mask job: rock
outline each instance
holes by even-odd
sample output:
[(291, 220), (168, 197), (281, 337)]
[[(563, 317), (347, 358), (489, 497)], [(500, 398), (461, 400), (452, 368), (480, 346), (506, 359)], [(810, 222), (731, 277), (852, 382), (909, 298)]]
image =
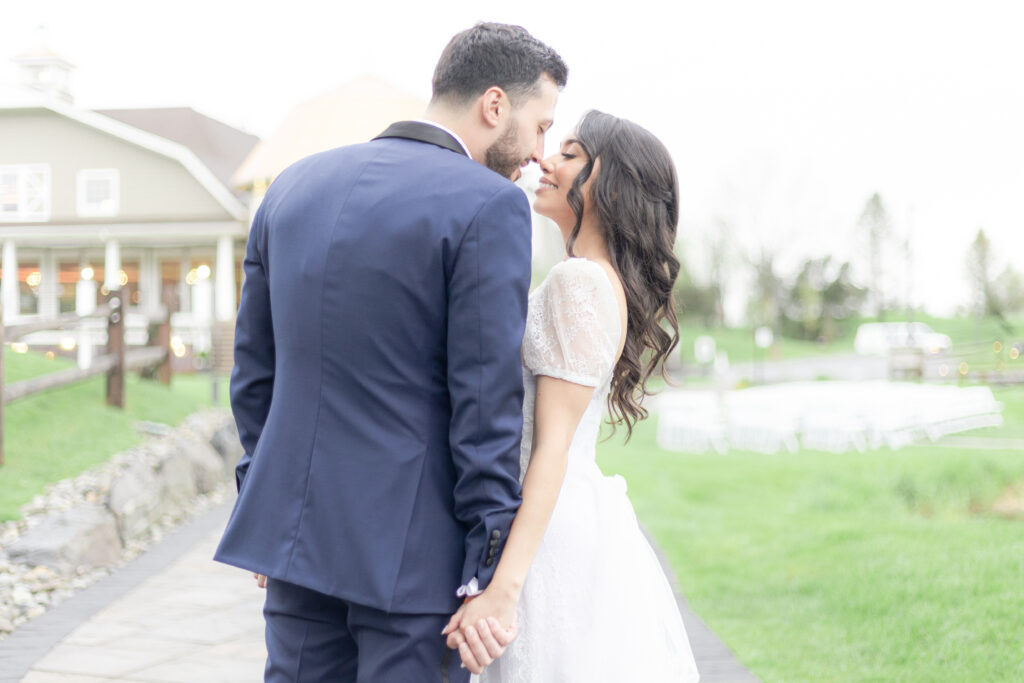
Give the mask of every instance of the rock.
[(139, 433), (158, 436), (165, 436), (172, 431), (172, 427), (166, 424), (146, 421), (134, 422), (134, 427)]
[(39, 565), (24, 574), (23, 578), (31, 589), (35, 591), (50, 591), (59, 588), (60, 585), (59, 578), (53, 570), (43, 565)]
[(210, 438), (210, 443), (220, 455), (229, 471), (233, 472), (235, 466), (244, 453), (234, 421), (229, 419), (224, 425), (216, 429)]
[(12, 622), (8, 619), (4, 617), (0, 617), (0, 633), (8, 633), (13, 632), (14, 628), (15, 628)]
[(66, 510), (46, 514), (35, 527), (27, 530), (23, 536), (7, 548), (12, 560), (26, 564), (56, 567), (99, 567), (113, 564), (119, 557), (122, 546), (114, 516), (105, 508), (95, 505), (83, 505)]
[(160, 516), (167, 515), (176, 516), (188, 509), (197, 492), (197, 488), (194, 473), (195, 468), (189, 456), (184, 452), (174, 449), (162, 461), (156, 473), (159, 486), (159, 501), (155, 510)]
[(112, 483), (109, 495), (108, 506), (116, 518), (121, 539), (125, 541), (142, 535), (158, 515), (157, 510), (161, 486), (152, 468), (142, 460), (126, 468)]
[(26, 607), (32, 605), (34, 602), (32, 594), (26, 586), (18, 585), (13, 588), (11, 595), (11, 601), (15, 606), (22, 607)]
[(173, 447), (185, 455), (192, 464), (196, 487), (198, 493), (208, 493), (214, 490), (226, 480), (226, 467), (218, 452), (207, 442), (186, 436), (173, 438)]

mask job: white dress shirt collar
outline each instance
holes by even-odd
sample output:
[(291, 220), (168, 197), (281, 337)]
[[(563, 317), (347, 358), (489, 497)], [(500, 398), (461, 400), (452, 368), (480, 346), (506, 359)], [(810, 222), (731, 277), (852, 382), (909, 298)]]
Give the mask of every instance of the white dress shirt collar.
[(423, 119), (417, 119), (416, 122), (433, 126), (440, 129), (453, 137), (463, 149), (466, 155), (469, 159), (473, 159), (469, 149), (461, 138), (452, 130), (434, 121)]

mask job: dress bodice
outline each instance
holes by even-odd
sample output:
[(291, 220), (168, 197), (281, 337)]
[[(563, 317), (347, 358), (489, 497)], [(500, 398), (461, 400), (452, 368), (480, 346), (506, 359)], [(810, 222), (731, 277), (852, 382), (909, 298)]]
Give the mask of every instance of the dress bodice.
[(523, 346), (524, 386), (524, 423), (521, 447), (521, 480), (525, 475), (532, 449), (537, 375), (544, 375), (595, 388), (594, 392), (575, 433), (569, 451), (569, 469), (594, 461), (597, 441), (616, 361), (621, 332), (621, 324), (618, 305), (612, 285), (602, 266), (583, 258), (571, 258), (556, 265), (542, 283), (530, 296)]

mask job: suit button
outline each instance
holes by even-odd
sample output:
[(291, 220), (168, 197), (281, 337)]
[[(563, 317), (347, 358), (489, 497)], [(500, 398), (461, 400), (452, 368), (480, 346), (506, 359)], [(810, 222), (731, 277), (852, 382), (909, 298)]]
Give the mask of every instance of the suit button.
[(492, 538), (489, 543), (490, 547), (495, 547), (499, 544), (499, 540), (494, 538)]
[(491, 536), (492, 539), (499, 539), (501, 534), (500, 530), (496, 529), (492, 531)]
[(485, 566), (488, 567), (492, 566), (494, 561), (493, 557), (489, 557), (485, 562)]
[(493, 558), (495, 556), (496, 550), (496, 549), (492, 547), (489, 551), (488, 556), (489, 558)]

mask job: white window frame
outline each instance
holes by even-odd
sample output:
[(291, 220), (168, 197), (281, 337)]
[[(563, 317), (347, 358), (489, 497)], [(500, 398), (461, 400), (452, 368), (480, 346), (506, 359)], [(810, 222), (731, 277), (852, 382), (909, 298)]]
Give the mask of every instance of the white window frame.
[[(77, 174), (77, 214), (81, 217), (106, 217), (117, 216), (120, 211), (120, 176), (119, 169), (109, 168), (107, 169), (87, 169), (79, 170)], [(105, 179), (111, 183), (111, 191), (110, 206), (105, 208), (88, 202), (86, 192), (87, 182)]]
[(8, 223), (15, 222), (44, 222), (50, 220), (51, 210), (51, 172), (49, 163), (0, 165), (0, 174), (15, 174), (17, 178), (18, 210), (12, 212), (0, 210), (0, 222)]

